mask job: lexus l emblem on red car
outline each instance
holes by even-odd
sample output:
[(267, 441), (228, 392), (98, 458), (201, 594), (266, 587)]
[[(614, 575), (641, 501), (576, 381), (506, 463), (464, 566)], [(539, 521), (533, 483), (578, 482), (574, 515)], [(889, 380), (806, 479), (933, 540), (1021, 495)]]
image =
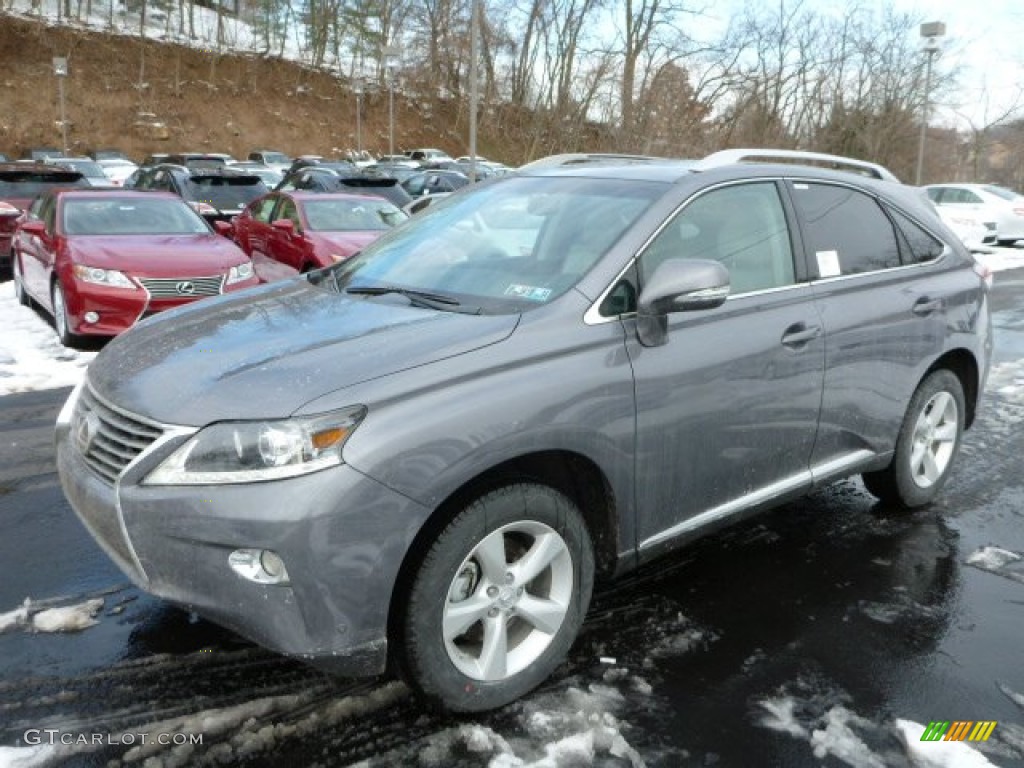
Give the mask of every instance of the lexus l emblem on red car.
[(195, 293), (195, 284), (189, 281), (184, 281), (176, 283), (176, 289), (179, 294), (184, 295), (191, 295)]

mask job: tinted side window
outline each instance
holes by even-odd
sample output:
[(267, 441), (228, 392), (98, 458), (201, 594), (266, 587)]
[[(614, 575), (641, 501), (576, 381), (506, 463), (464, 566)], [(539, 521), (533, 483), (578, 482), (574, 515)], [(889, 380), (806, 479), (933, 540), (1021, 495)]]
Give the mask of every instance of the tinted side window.
[(944, 250), (944, 246), (942, 242), (933, 236), (908, 217), (898, 211), (890, 209), (890, 213), (905, 240), (907, 252), (903, 253), (903, 262), (909, 264), (931, 261), (941, 256)]
[(880, 270), (901, 265), (898, 243), (893, 224), (873, 198), (852, 188), (835, 185), (797, 182), (792, 184), (793, 197), (801, 218), (812, 267), (819, 277), (832, 277)]
[(792, 250), (784, 211), (774, 182), (759, 182), (726, 187), (711, 191), (695, 199), (673, 218), (649, 245), (640, 258), (641, 278), (645, 284), (660, 264), (669, 258), (713, 259), (721, 262), (730, 272), (731, 293), (735, 294), (791, 285), (795, 280)]

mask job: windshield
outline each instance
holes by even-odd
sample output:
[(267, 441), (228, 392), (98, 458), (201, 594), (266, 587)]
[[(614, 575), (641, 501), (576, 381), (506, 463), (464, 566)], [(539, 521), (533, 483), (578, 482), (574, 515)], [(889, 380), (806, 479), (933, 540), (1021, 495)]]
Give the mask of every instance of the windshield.
[(52, 173), (40, 172), (8, 171), (0, 171), (0, 199), (7, 198), (32, 198), (51, 188), (58, 187), (81, 187), (89, 185), (81, 175), (75, 172), (56, 170)]
[(309, 229), (315, 231), (373, 231), (389, 229), (408, 218), (401, 210), (385, 200), (353, 199), (325, 199), (306, 201), (303, 205)]
[(209, 234), (210, 230), (203, 219), (181, 200), (163, 198), (146, 199), (115, 197), (97, 197), (86, 199), (65, 199), (63, 206), (64, 233), (68, 235), (124, 235)]
[(339, 290), (388, 286), (457, 297), (460, 303), (479, 307), (484, 312), (517, 312), (548, 302), (569, 290), (608, 250), (666, 188), (661, 183), (611, 179), (509, 177), (468, 194), (453, 196), (434, 206), (403, 227), (396, 228), (365, 249), (360, 255), (336, 266), (334, 274)]
[(185, 198), (194, 202), (204, 202), (218, 209), (239, 209), (268, 192), (268, 190), (259, 177), (252, 175), (240, 175), (236, 176), (193, 176), (186, 183)]
[(263, 154), (264, 163), (285, 164), (289, 164), (293, 161), (288, 156), (282, 153), (274, 152), (267, 152)]
[(61, 160), (58, 165), (72, 169), (81, 173), (86, 177), (97, 178), (106, 178), (102, 167), (95, 162), (90, 160)]

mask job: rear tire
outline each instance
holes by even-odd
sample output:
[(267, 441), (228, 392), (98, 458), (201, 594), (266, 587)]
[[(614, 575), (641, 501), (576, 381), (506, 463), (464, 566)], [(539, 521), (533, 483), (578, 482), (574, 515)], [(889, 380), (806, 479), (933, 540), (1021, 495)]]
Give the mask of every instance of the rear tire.
[(941, 490), (949, 475), (958, 452), (964, 428), (966, 408), (963, 387), (955, 374), (945, 369), (935, 371), (925, 378), (912, 397), (901, 427), (892, 461), (888, 467), (880, 471), (864, 473), (862, 479), (867, 489), (882, 501), (906, 508), (915, 508), (931, 503)]
[(412, 689), (430, 705), (453, 712), (478, 712), (497, 708), (516, 700), (542, 683), (564, 658), (575, 639), (587, 610), (593, 588), (594, 558), (591, 540), (578, 509), (562, 493), (543, 485), (520, 483), (491, 491), (463, 509), (430, 545), (417, 568), (407, 593), (398, 597), (402, 611), (397, 626), (396, 664)]

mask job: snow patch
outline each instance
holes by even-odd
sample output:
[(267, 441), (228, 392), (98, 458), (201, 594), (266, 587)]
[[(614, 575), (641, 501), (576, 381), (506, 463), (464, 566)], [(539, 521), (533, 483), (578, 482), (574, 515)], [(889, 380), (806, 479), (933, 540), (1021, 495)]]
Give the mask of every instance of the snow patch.
[(32, 627), (35, 631), (48, 633), (63, 632), (78, 632), (95, 625), (99, 622), (94, 618), (104, 606), (104, 598), (94, 598), (83, 603), (66, 607), (46, 609), (35, 614), (32, 618)]
[(27, 597), (23, 604), (20, 608), (4, 613), (0, 614), (0, 634), (16, 627), (23, 626), (28, 622), (30, 601)]
[(1024, 267), (1024, 250), (1011, 247), (1007, 248), (993, 247), (990, 253), (974, 253), (974, 259), (994, 272), (1016, 269)]
[(983, 570), (996, 571), (1000, 570), (1008, 564), (1022, 559), (1020, 555), (1014, 552), (993, 546), (986, 546), (972, 553), (967, 559), (966, 564), (973, 565)]
[(779, 697), (762, 700), (757, 705), (764, 711), (758, 721), (758, 725), (790, 735), (796, 738), (805, 738), (809, 736), (808, 732), (798, 721), (795, 714), (797, 703), (792, 697)]
[(983, 755), (964, 742), (922, 742), (921, 738), (926, 727), (910, 720), (897, 719), (894, 724), (904, 744), (908, 757), (920, 768), (995, 768), (993, 764)]
[(885, 762), (871, 751), (867, 744), (851, 730), (851, 724), (869, 728), (871, 723), (842, 706), (835, 706), (825, 714), (825, 728), (815, 729), (811, 734), (810, 742), (815, 755), (820, 760), (824, 760), (829, 754), (856, 768), (885, 768)]
[(58, 765), (60, 761), (60, 756), (54, 746), (46, 744), (30, 747), (0, 747), (0, 768), (43, 768)]
[(1000, 691), (1002, 693), (1024, 711), (1024, 695), (1021, 694), (1014, 691), (1004, 684), (1000, 682), (1001, 683), (997, 683), (997, 687)]
[(15, 297), (13, 281), (0, 284), (0, 328), (5, 329), (0, 339), (0, 397), (12, 393), (76, 385), (83, 378), (86, 366), (96, 357), (96, 352), (70, 350), (61, 345), (52, 327), (35, 310), (19, 305)]

